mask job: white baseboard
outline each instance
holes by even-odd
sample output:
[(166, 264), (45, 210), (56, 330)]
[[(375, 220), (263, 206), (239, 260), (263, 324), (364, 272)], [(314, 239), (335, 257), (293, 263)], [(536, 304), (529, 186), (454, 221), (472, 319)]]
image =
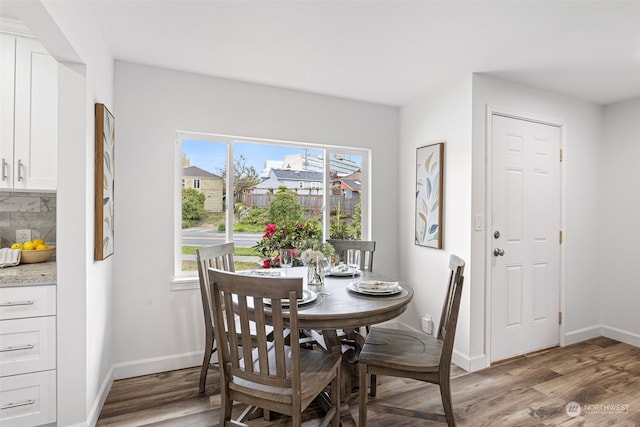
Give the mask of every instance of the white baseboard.
[(471, 357), (458, 351), (454, 349), (452, 356), (452, 363), (469, 372), (474, 372), (488, 367), (489, 365), (486, 355), (484, 354), (477, 356)]
[(564, 345), (569, 345), (573, 344), (590, 339), (598, 337), (602, 335), (601, 331), (602, 327), (601, 325), (596, 325), (589, 327), (580, 329), (568, 332), (565, 334), (565, 338)]
[(601, 335), (605, 337), (613, 339), (633, 346), (640, 347), (640, 335), (627, 331), (603, 325), (601, 328)]
[(605, 325), (596, 325), (591, 327), (580, 329), (573, 331), (567, 332), (565, 336), (565, 345), (569, 345), (590, 339), (602, 336), (616, 340), (633, 346), (640, 347), (640, 335), (617, 328)]
[(203, 353), (202, 351), (193, 352), (153, 358), (144, 359), (133, 361), (115, 364), (113, 368), (113, 376), (115, 380), (127, 378), (186, 368), (200, 365), (202, 363)]
[(113, 365), (105, 377), (98, 393), (91, 408), (87, 417), (87, 426), (96, 426), (99, 416), (113, 384), (114, 380), (113, 374), (114, 370)]

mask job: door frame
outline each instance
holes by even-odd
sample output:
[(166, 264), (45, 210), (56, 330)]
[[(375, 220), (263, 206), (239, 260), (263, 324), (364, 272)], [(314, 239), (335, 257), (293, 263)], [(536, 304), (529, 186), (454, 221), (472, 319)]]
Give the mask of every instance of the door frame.
[(559, 289), (559, 304), (560, 310), (563, 314), (563, 318), (558, 330), (560, 347), (565, 345), (566, 318), (566, 266), (566, 162), (566, 126), (563, 120), (522, 111), (507, 107), (487, 104), (486, 110), (485, 159), (485, 232), (484, 236), (485, 242), (485, 254), (484, 258), (485, 266), (485, 348), (486, 366), (491, 366), (491, 354), (492, 276), (491, 258), (492, 238), (492, 210), (493, 182), (492, 178), (493, 166), (493, 148), (492, 139), (493, 135), (492, 116), (496, 115), (558, 127), (560, 131), (560, 148), (563, 154), (561, 159), (559, 176), (560, 182), (560, 226), (563, 233), (563, 240), (560, 246), (559, 275), (560, 284)]

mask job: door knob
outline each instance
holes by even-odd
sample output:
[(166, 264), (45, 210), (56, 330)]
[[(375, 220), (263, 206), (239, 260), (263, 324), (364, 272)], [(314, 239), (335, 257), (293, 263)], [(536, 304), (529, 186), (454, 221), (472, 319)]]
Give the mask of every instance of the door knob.
[(495, 248), (493, 252), (494, 256), (504, 256), (505, 251), (504, 250), (499, 248)]

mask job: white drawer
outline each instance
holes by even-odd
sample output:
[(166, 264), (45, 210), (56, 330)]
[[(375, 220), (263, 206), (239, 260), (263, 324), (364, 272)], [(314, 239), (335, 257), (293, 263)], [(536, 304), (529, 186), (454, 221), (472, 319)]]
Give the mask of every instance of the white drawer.
[(0, 377), (25, 373), (48, 370), (56, 368), (56, 331), (55, 316), (8, 320), (0, 320)]
[(0, 426), (5, 427), (29, 427), (56, 422), (56, 371), (46, 371), (29, 374), (0, 378)]
[(52, 285), (46, 286), (0, 287), (0, 320), (43, 316), (56, 315), (56, 287)]

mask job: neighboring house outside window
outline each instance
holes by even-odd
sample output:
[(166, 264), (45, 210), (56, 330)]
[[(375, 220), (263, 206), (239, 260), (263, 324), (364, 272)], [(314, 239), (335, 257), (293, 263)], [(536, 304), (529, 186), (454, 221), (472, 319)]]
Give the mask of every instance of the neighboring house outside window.
[(345, 197), (349, 199), (354, 198), (359, 198), (362, 190), (361, 178), (360, 177), (360, 172), (357, 172), (350, 175), (338, 178), (337, 180), (333, 181), (333, 188), (339, 188), (342, 193)]
[(183, 168), (182, 172), (183, 176), (183, 183), (192, 183), (191, 188), (195, 188), (205, 195), (205, 211), (210, 212), (223, 212), (224, 208), (223, 199), (224, 179), (219, 176), (195, 166), (189, 166)]

